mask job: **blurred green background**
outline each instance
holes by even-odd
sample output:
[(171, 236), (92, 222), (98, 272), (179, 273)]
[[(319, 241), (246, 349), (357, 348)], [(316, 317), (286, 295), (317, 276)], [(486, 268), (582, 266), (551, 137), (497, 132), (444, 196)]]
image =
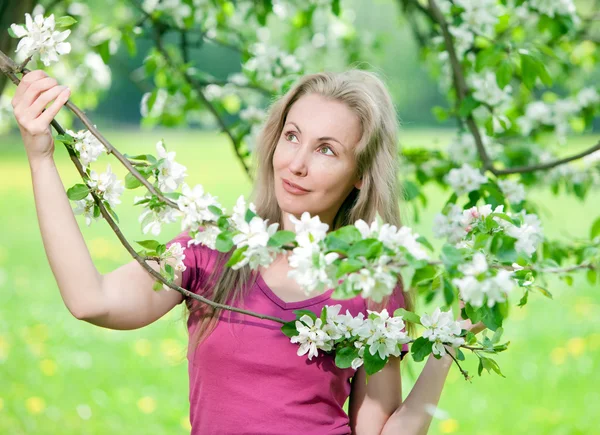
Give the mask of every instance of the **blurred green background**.
[[(19, 136), (2, 137), (0, 149), (1, 242), (0, 254), (0, 434), (103, 434), (110, 433), (160, 434), (189, 433), (187, 364), (185, 358), (187, 337), (182, 317), (182, 307), (178, 307), (153, 325), (135, 331), (114, 331), (96, 327), (73, 318), (63, 303), (48, 265), (38, 228), (27, 159)], [(579, 275), (571, 288), (557, 279), (548, 287), (555, 297), (552, 301), (534, 292), (525, 308), (516, 308), (521, 292), (512, 294), (512, 310), (506, 325), (504, 339), (512, 341), (508, 351), (496, 358), (507, 379), (485, 373), (468, 384), (453, 366), (438, 406), (448, 414), (433, 420), (430, 433), (507, 434), (598, 434), (598, 372), (600, 368), (600, 307), (597, 288), (593, 288)], [(105, 132), (109, 140), (124, 153), (148, 152), (161, 137), (189, 169), (188, 184), (201, 183), (230, 209), (238, 195), (250, 193), (250, 186), (225, 137), (210, 133), (169, 130), (144, 132), (134, 129)], [(554, 197), (546, 191), (530, 191), (529, 196), (544, 207), (542, 218), (546, 233), (562, 237), (585, 237), (593, 218), (597, 216), (600, 193), (592, 193), (584, 204), (571, 197)], [(98, 270), (104, 274), (131, 260), (108, 226), (98, 221), (87, 228), (83, 219), (77, 217)], [(138, 241), (141, 234), (132, 200), (137, 191), (126, 191), (122, 205), (117, 209), (125, 236)], [(404, 130), (401, 142), (406, 146), (421, 145), (426, 138), (433, 145), (450, 140), (450, 130)], [(431, 237), (431, 221), (448, 194), (429, 188), (430, 205), (415, 228), (422, 234)], [(78, 175), (64, 148), (57, 148), (56, 160), (66, 188), (78, 181)], [(403, 362), (403, 393), (406, 397), (424, 363)], [(598, 136), (571, 140), (569, 148), (577, 148), (599, 140)], [(166, 227), (158, 238), (167, 241), (180, 230), (176, 224)], [(467, 357), (466, 369), (476, 375), (476, 359)], [(126, 173), (113, 162), (113, 168), (121, 178)], [(98, 167), (109, 161), (104, 155)], [(414, 225), (409, 212), (406, 223)]]
[[(13, 134), (0, 137), (0, 434), (162, 434), (189, 433), (186, 350), (187, 336), (181, 305), (149, 327), (133, 331), (111, 331), (72, 318), (63, 303), (46, 258), (38, 227), (28, 164), (19, 135)], [(518, 291), (511, 296), (512, 307), (503, 338), (511, 341), (508, 351), (496, 358), (506, 378), (487, 374), (466, 383), (454, 366), (450, 373), (438, 407), (445, 412), (431, 423), (430, 434), (600, 434), (598, 375), (600, 368), (600, 300), (597, 287), (593, 288), (578, 274), (571, 287), (557, 278), (551, 280), (552, 301), (534, 292), (524, 308), (515, 307), (522, 294)], [(153, 152), (155, 143), (162, 138), (177, 155), (177, 160), (188, 167), (187, 184), (201, 183), (230, 210), (239, 194), (249, 195), (251, 187), (226, 138), (209, 131), (140, 129), (139, 101), (143, 92), (153, 89), (150, 81), (131, 85), (130, 74), (141, 65), (147, 47), (141, 46), (138, 57), (132, 59), (122, 50), (111, 61), (113, 85), (90, 116), (102, 132), (120, 151), (133, 154)], [(453, 135), (452, 123), (439, 130), (430, 108), (445, 101), (419, 59), (414, 41), (393, 0), (347, 1), (356, 12), (355, 24), (361, 33), (376, 29), (384, 38), (381, 52), (365, 60), (385, 76), (404, 126), (400, 139), (403, 146), (445, 147)], [(591, 222), (599, 215), (600, 193), (591, 192), (584, 203), (567, 195), (554, 196), (544, 190), (531, 190), (527, 196), (541, 206), (545, 232), (553, 238), (587, 237)], [(98, 270), (104, 274), (131, 260), (108, 225), (99, 221), (86, 228), (84, 219), (77, 218)], [(239, 58), (233, 53), (208, 46), (195, 59), (219, 79), (240, 69)], [(405, 223), (432, 240), (432, 219), (449, 195), (432, 186), (426, 188), (430, 204), (416, 224), (409, 209), (404, 210)], [(117, 210), (127, 240), (139, 240), (142, 236), (132, 200), (142, 191), (126, 191)], [(66, 189), (80, 180), (64, 148), (58, 147), (55, 157)], [(408, 359), (402, 365), (404, 397), (409, 393), (423, 365)], [(571, 139), (561, 151), (567, 155), (599, 141), (598, 133)], [(115, 161), (103, 156), (96, 166), (102, 169), (107, 161), (121, 178), (126, 173)], [(167, 241), (180, 231), (177, 223), (166, 227), (158, 238)], [(467, 356), (466, 369), (476, 375), (477, 359)], [(90, 1), (96, 14), (108, 13), (102, 2)]]

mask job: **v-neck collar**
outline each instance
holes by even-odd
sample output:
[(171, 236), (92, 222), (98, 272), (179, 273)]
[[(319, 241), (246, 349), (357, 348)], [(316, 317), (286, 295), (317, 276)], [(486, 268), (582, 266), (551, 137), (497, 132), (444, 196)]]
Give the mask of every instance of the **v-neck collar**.
[(314, 297), (304, 300), (292, 302), (286, 302), (274, 293), (264, 280), (261, 273), (257, 271), (257, 283), (259, 287), (267, 297), (280, 307), (285, 310), (298, 309), (307, 307), (329, 299), (334, 290), (334, 288), (329, 289), (324, 292)]

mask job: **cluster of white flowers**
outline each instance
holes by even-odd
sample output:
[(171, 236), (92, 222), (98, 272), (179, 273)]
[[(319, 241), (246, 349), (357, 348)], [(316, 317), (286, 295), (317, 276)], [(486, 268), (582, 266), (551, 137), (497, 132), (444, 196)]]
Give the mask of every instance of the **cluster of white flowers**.
[(448, 344), (456, 348), (465, 343), (465, 339), (459, 336), (462, 329), (462, 321), (455, 321), (451, 311), (442, 312), (438, 306), (431, 315), (424, 314), (420, 319), (422, 325), (426, 328), (422, 336), (433, 342), (432, 353), (442, 356), (447, 354), (444, 343)]
[(335, 279), (333, 274), (334, 270), (332, 263), (339, 258), (339, 254), (335, 253), (324, 254), (321, 248), (320, 242), (325, 238), (328, 229), (328, 225), (321, 222), (319, 217), (315, 216), (311, 218), (309, 212), (304, 212), (299, 220), (294, 215), (289, 215), (290, 221), (294, 224), (298, 246), (294, 248), (288, 259), (289, 265), (293, 268), (288, 273), (289, 277), (294, 279), (305, 292), (308, 295), (314, 292), (321, 292), (326, 288), (334, 285)]
[(559, 99), (552, 103), (546, 103), (542, 101), (535, 101), (527, 105), (525, 109), (525, 114), (516, 120), (523, 135), (528, 136), (534, 129), (544, 125), (554, 128), (558, 138), (564, 143), (570, 128), (569, 122), (572, 117), (576, 115), (582, 110), (600, 103), (600, 96), (595, 88), (589, 87), (581, 89), (573, 98)]
[(526, 194), (524, 186), (520, 183), (509, 179), (502, 179), (497, 182), (504, 195), (507, 200), (512, 204), (518, 204), (525, 200)]
[(186, 267), (183, 261), (185, 258), (184, 249), (180, 243), (177, 242), (170, 245), (168, 249), (161, 255), (161, 259), (165, 260), (173, 258), (175, 260), (175, 264), (174, 269), (177, 271), (185, 271)]
[(15, 51), (25, 57), (29, 57), (35, 53), (39, 53), (41, 61), (47, 66), (58, 61), (58, 56), (71, 52), (71, 45), (64, 41), (69, 35), (71, 31), (67, 30), (61, 32), (55, 30), (55, 19), (53, 14), (46, 18), (41, 14), (36, 15), (33, 19), (29, 13), (25, 13), (26, 20), (25, 27), (21, 25), (12, 24), (11, 28), (16, 37), (21, 38)]
[[(90, 180), (87, 186), (95, 190), (100, 199), (106, 201), (112, 208), (121, 203), (120, 197), (124, 190), (123, 182), (117, 178), (116, 174), (113, 173), (109, 163), (105, 172), (101, 174), (97, 174), (94, 170), (90, 170)], [(97, 219), (94, 215), (94, 201), (91, 192), (85, 199), (75, 201), (74, 215), (83, 214), (86, 220), (86, 225), (89, 226), (93, 219)]]
[(181, 0), (144, 0), (142, 7), (147, 13), (151, 13), (156, 10), (164, 12), (173, 18), (178, 27), (183, 28), (185, 27), (183, 20), (191, 16), (192, 14), (192, 8), (185, 2)]
[(187, 168), (184, 166), (174, 161), (176, 155), (175, 151), (167, 152), (164, 147), (162, 140), (156, 143), (156, 148), (159, 159), (165, 159), (159, 166), (157, 179), (159, 188), (163, 193), (173, 192), (177, 190), (187, 175), (186, 172)]
[[(231, 267), (234, 269), (238, 269), (248, 264), (253, 269), (271, 264), (279, 250), (267, 246), (270, 237), (274, 235), (279, 225), (278, 223), (273, 223), (268, 226), (268, 221), (258, 216), (253, 216), (249, 222), (246, 222), (245, 218), (247, 210), (245, 200), (242, 194), (238, 199), (234, 208), (231, 219), (235, 224), (235, 229), (240, 232), (233, 237), (233, 243), (239, 248), (248, 247), (243, 253), (243, 259)], [(253, 212), (256, 213), (255, 205), (251, 203), (248, 208)]]
[[(479, 207), (475, 206), (466, 210), (462, 210), (459, 206), (452, 204), (447, 214), (438, 214), (434, 219), (433, 233), (436, 238), (442, 238), (446, 237), (450, 243), (456, 244), (460, 247), (469, 247), (471, 243), (463, 240), (466, 235), (471, 232), (477, 220), (486, 218), (492, 213), (504, 213), (502, 204), (492, 211), (491, 205), (487, 204)], [(527, 214), (524, 210), (516, 214), (506, 213), (509, 216), (519, 218), (522, 222), (521, 226), (517, 226), (498, 217), (494, 217), (494, 219), (508, 236), (516, 239), (515, 248), (518, 251), (530, 257), (535, 251), (536, 247), (543, 239), (543, 231), (541, 223), (536, 214)]]
[(480, 189), (480, 186), (488, 181), (486, 176), (485, 176), (478, 170), (465, 163), (459, 168), (454, 168), (446, 175), (444, 179), (458, 196)]
[[(459, 132), (455, 138), (449, 143), (447, 150), (448, 157), (453, 161), (459, 164), (478, 162), (478, 154), (474, 136), (468, 132)], [(494, 142), (493, 138), (487, 135), (484, 129), (480, 130), (480, 135), (483, 145), (491, 159), (495, 159), (501, 151), (501, 149), (498, 144)]]
[(458, 287), (460, 293), (461, 299), (468, 303), (474, 307), (479, 307), (483, 306), (485, 300), (487, 300), (487, 306), (492, 307), (497, 303), (506, 301), (506, 294), (512, 290), (516, 281), (512, 278), (513, 272), (505, 269), (499, 269), (495, 275), (491, 275), (485, 255), (480, 252), (478, 252), (473, 255), (472, 263), (462, 264), (458, 266), (459, 270), (465, 275), (461, 278), (454, 278), (452, 282)]
[[(198, 184), (191, 189), (186, 182), (182, 184), (182, 194), (177, 200), (177, 204), (183, 216), (181, 229), (184, 231), (194, 230), (204, 225), (205, 222), (215, 222), (219, 217), (209, 210), (210, 205), (223, 209), (217, 199), (209, 193), (205, 193), (202, 185)], [(204, 235), (199, 237), (196, 242), (201, 244), (200, 240), (204, 240), (206, 245), (211, 247), (211, 249), (215, 249), (214, 243), (219, 232), (218, 227), (210, 226), (204, 231)], [(210, 235), (210, 239), (205, 238)], [(211, 231), (209, 228), (217, 231)]]
[(300, 344), (297, 354), (300, 356), (308, 353), (309, 360), (318, 355), (318, 350), (331, 351), (338, 340), (351, 340), (358, 351), (358, 357), (351, 362), (351, 367), (356, 370), (364, 363), (364, 352), (368, 346), (370, 355), (378, 354), (381, 359), (385, 359), (391, 355), (400, 357), (402, 344), (412, 341), (403, 330), (405, 326), (402, 316), (391, 317), (385, 308), (380, 313), (368, 310), (368, 318), (361, 312), (355, 318), (347, 309), (346, 314), (339, 314), (342, 305), (326, 306), (327, 315), (325, 323), (318, 317), (315, 321), (309, 315), (304, 315), (294, 323), (299, 334), (290, 339), (291, 342)]
[(385, 223), (379, 227), (379, 223), (375, 219), (369, 226), (364, 220), (360, 219), (355, 222), (355, 227), (359, 230), (363, 238), (375, 238), (382, 242), (386, 247), (394, 251), (398, 250), (398, 259), (402, 259), (402, 249), (417, 259), (426, 260), (430, 258), (423, 248), (421, 244), (417, 241), (419, 234), (413, 232), (411, 228), (407, 227), (402, 227), (398, 229), (396, 226)]
[(502, 90), (498, 85), (495, 72), (490, 70), (485, 70), (480, 73), (474, 73), (469, 76), (467, 81), (469, 85), (473, 90), (472, 97), (477, 100), (495, 107), (506, 105), (511, 102), (511, 98), (512, 86), (506, 85)]
[(143, 118), (159, 118), (164, 112), (172, 116), (178, 116), (184, 112), (187, 100), (185, 96), (181, 91), (177, 91), (173, 94), (169, 94), (167, 90), (163, 88), (157, 88), (156, 92), (156, 96), (151, 106), (149, 106), (152, 93), (150, 92), (143, 94), (140, 104), (140, 113)]
[[(138, 219), (142, 226), (142, 233), (145, 234), (149, 232), (156, 236), (160, 234), (163, 224), (174, 223), (181, 214), (178, 210), (172, 208), (165, 204), (158, 207), (150, 207), (146, 206), (144, 211), (140, 215)], [(134, 197), (134, 206), (143, 203), (148, 204), (148, 200), (152, 198), (152, 194), (147, 194), (144, 196), (138, 196)]]
[(80, 160), (83, 166), (86, 167), (91, 163), (97, 160), (101, 153), (106, 150), (103, 144), (88, 130), (81, 130), (77, 132), (67, 129), (66, 132), (75, 139), (74, 147), (78, 151)]
[(279, 89), (284, 82), (291, 76), (296, 76), (302, 71), (302, 66), (295, 55), (283, 51), (274, 46), (271, 46), (261, 42), (251, 45), (250, 50), (252, 57), (243, 64), (243, 69), (250, 74), (255, 76), (255, 80), (270, 89)]
[(552, 18), (559, 15), (568, 16), (572, 18), (575, 24), (579, 24), (580, 20), (577, 14), (575, 4), (573, 0), (557, 0), (553, 1), (543, 0), (528, 0), (527, 5), (532, 9), (536, 10), (540, 13), (545, 14)]

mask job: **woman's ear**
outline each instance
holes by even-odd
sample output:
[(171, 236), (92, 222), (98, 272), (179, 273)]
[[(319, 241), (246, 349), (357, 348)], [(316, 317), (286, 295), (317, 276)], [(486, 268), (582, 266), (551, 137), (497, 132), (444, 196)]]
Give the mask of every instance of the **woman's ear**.
[(363, 180), (362, 178), (360, 179), (356, 182), (354, 186), (358, 189), (360, 190), (362, 188)]

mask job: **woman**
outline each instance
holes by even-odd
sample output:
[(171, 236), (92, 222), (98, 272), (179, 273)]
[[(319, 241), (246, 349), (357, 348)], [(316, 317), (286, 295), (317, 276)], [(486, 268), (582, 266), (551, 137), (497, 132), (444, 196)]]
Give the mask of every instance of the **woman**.
[[(322, 354), (310, 360), (296, 355), (298, 347), (281, 332), (279, 324), (230, 312), (222, 313), (188, 298), (190, 401), (190, 416), (193, 434), (389, 434), (425, 434), (431, 421), (426, 405), (436, 405), (452, 360), (448, 355), (439, 360), (430, 357), (413, 390), (402, 404), (399, 358), (391, 357), (384, 369), (366, 380), (364, 368), (339, 370), (332, 356)], [(398, 207), (397, 117), (387, 89), (374, 74), (357, 70), (340, 73), (322, 73), (304, 76), (271, 109), (255, 152), (257, 159), (257, 177), (253, 195), (258, 215), (288, 231), (296, 229), (290, 216), (298, 217), (306, 210), (334, 229), (362, 219), (370, 223), (378, 212), (384, 221), (400, 227)], [(54, 145), (48, 125), (69, 97), (70, 92), (40, 70), (25, 75), (12, 102), (28, 156), (39, 222), (46, 253), (65, 304), (76, 318), (110, 329), (135, 329), (152, 323), (185, 299), (176, 291), (152, 291), (153, 279), (135, 260), (103, 276), (96, 270), (73, 214), (52, 157)], [(185, 270), (174, 283), (211, 298), (288, 320), (295, 319), (294, 309), (308, 309), (319, 314), (323, 305), (339, 304), (354, 315), (369, 309), (393, 311), (400, 306), (412, 309), (411, 297), (398, 286), (390, 298), (377, 305), (359, 297), (341, 301), (331, 300), (332, 289), (307, 299), (302, 289), (286, 274), (290, 269), (286, 254), (279, 255), (272, 265), (253, 274), (246, 267), (236, 271), (223, 266), (228, 257), (203, 245), (187, 245), (190, 237), (184, 232), (168, 243), (180, 242), (186, 249)], [(349, 396), (348, 415), (342, 408)]]

